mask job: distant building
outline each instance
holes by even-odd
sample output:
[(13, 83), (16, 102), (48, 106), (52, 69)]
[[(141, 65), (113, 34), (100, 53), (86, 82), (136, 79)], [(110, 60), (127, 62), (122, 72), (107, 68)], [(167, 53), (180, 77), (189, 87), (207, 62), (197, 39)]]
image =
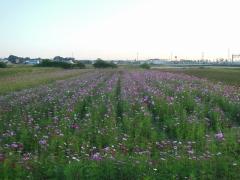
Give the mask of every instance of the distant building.
[(110, 63), (119, 64), (119, 61), (118, 60), (114, 60), (112, 61), (110, 61), (112, 62)]
[(147, 63), (150, 64), (159, 65), (163, 64), (167, 64), (168, 62), (168, 60), (164, 59), (151, 59), (147, 60)]
[(5, 58), (3, 59), (0, 58), (0, 62), (6, 63), (7, 64), (11, 64), (10, 60), (9, 62), (8, 59)]
[(192, 60), (180, 59), (179, 64), (196, 64), (196, 62)]
[(26, 60), (24, 63), (24, 64), (33, 65), (40, 64), (40, 60), (38, 59), (28, 59), (30, 60)]

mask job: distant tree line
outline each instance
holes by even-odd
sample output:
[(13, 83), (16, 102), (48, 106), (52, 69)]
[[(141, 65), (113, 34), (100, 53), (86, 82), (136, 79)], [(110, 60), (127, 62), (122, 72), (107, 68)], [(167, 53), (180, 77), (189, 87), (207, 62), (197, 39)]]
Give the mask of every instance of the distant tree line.
[(53, 61), (68, 62), (70, 62), (73, 61), (71, 62), (75, 61), (75, 59), (71, 57), (67, 57), (55, 56), (53, 59)]
[[(90, 64), (88, 65), (92, 64), (94, 68), (117, 68), (117, 64), (114, 63), (109, 61), (105, 61), (99, 58), (95, 61), (89, 60), (82, 60), (78, 61), (71, 57), (67, 57), (55, 56), (52, 60), (48, 59), (35, 58), (33, 59), (26, 57), (25, 58), (13, 55), (11, 55), (6, 59), (10, 62), (14, 64), (31, 64), (37, 67), (60, 67), (65, 69), (78, 68), (85, 68), (85, 65)], [(0, 65), (3, 66), (5, 65)]]

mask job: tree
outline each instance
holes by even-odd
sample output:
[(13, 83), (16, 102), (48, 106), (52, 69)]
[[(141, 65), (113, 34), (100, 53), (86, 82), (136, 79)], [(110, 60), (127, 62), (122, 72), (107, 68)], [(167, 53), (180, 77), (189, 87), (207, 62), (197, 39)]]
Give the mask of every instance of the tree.
[(9, 61), (12, 63), (16, 63), (16, 60), (20, 57), (18, 57), (14, 55), (10, 55), (8, 58), (8, 62)]

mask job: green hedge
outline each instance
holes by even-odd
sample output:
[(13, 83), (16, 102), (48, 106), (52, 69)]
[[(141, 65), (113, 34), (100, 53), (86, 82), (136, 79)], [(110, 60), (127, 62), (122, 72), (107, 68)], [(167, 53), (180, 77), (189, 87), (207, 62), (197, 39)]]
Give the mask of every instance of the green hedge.
[(66, 62), (61, 62), (46, 60), (44, 60), (39, 64), (35, 66), (40, 67), (60, 67), (65, 69), (78, 68), (82, 69), (85, 68), (85, 64), (79, 62), (75, 64), (71, 64)]
[(7, 64), (3, 62), (0, 62), (0, 68), (6, 68), (7, 66)]
[(150, 69), (152, 67), (148, 64), (144, 63), (145, 64), (142, 64), (138, 67), (145, 69)]

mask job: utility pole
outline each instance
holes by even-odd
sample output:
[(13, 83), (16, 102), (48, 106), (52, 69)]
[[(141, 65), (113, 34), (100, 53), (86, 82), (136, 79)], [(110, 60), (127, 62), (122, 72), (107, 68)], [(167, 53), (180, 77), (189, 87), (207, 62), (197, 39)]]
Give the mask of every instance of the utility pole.
[(228, 61), (230, 62), (231, 61), (230, 56), (230, 48), (228, 48)]
[(203, 62), (204, 60), (204, 52), (202, 52), (202, 58), (201, 58)]

